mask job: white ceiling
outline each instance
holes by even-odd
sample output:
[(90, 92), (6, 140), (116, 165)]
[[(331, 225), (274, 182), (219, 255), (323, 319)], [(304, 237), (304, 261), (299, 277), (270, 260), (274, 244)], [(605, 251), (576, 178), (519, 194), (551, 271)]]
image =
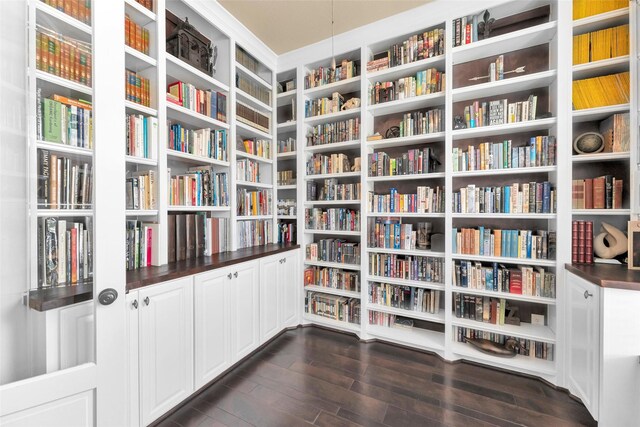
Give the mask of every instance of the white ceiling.
[[(277, 54), (281, 54), (331, 37), (331, 14), (332, 4), (331, 0), (217, 0), (225, 8)], [(334, 0), (334, 34), (339, 34), (401, 12), (423, 5), (432, 0)]]

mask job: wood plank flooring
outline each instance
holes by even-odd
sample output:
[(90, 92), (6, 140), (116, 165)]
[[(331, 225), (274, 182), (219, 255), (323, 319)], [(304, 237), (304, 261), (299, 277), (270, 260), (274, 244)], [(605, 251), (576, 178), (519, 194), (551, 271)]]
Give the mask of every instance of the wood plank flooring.
[(311, 327), (286, 332), (223, 378), (186, 403), (158, 425), (164, 427), (249, 426), (380, 426), (392, 427), (415, 426), (562, 426), (597, 425), (583, 405), (539, 381), (465, 363), (449, 364), (435, 356), (381, 343), (361, 343), (353, 336)]

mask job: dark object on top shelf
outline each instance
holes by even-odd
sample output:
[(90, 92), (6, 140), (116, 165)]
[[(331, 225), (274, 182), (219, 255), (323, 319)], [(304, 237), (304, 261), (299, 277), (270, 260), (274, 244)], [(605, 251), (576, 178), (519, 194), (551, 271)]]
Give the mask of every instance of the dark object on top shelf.
[(484, 14), (483, 15), (483, 21), (479, 22), (478, 25), (478, 33), (482, 33), (484, 39), (489, 38), (489, 35), (495, 22), (495, 18), (490, 18), (490, 14), (488, 10), (485, 10)]
[(385, 134), (385, 138), (395, 138), (400, 137), (400, 128), (397, 126), (390, 126), (392, 127), (388, 128)]
[(454, 119), (454, 123), (453, 128), (454, 130), (461, 129), (465, 129), (466, 127), (466, 125), (462, 117), (463, 116), (455, 116)]
[(167, 10), (166, 13), (166, 51), (181, 60), (211, 76), (215, 75), (215, 67), (217, 59), (217, 47), (212, 45), (211, 41), (193, 27), (189, 22), (186, 16), (184, 21)]
[(550, 6), (547, 5), (502, 18), (496, 19), (491, 27), (489, 37), (494, 37), (515, 31), (549, 22), (550, 12)]
[(473, 339), (471, 338), (465, 338), (465, 341), (480, 351), (491, 355), (505, 357), (513, 357), (517, 355), (517, 352), (520, 348), (520, 344), (514, 338), (508, 338), (504, 345), (489, 340), (478, 338)]

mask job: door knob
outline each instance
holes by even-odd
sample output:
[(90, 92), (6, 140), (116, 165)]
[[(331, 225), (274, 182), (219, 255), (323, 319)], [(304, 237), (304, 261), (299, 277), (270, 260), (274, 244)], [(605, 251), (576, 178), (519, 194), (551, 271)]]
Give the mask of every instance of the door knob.
[(238, 272), (235, 272), (234, 274), (234, 278), (237, 278), (238, 276)]
[(227, 277), (229, 278), (227, 279), (232, 279), (232, 273), (229, 273)]
[(109, 305), (113, 303), (117, 298), (118, 294), (116, 290), (112, 288), (108, 288), (103, 290), (99, 293), (98, 300), (102, 305)]
[(148, 296), (143, 300), (145, 304), (146, 305), (148, 306), (150, 304), (150, 300)]
[(588, 297), (592, 297), (594, 295), (591, 293), (589, 293), (586, 289), (584, 293), (584, 298), (587, 299)]
[(136, 298), (134, 301), (133, 299), (132, 305), (134, 309), (137, 309), (138, 307), (138, 302)]

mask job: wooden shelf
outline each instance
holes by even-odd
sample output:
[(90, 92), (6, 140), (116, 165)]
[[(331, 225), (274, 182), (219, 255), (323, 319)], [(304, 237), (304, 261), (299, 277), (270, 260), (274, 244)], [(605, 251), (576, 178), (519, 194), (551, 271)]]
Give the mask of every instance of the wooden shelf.
[(604, 153), (600, 153), (590, 154), (572, 155), (572, 163), (602, 162), (619, 161), (628, 161), (630, 158), (630, 152), (626, 152)]
[(295, 121), (290, 121), (282, 123), (277, 124), (277, 130), (279, 134), (282, 133), (292, 132), (296, 131), (297, 125), (297, 121), (293, 120)]
[(404, 77), (413, 76), (418, 72), (431, 68), (435, 68), (442, 71), (445, 65), (445, 55), (440, 55), (413, 62), (373, 72), (367, 72), (366, 77), (370, 82), (383, 81), (394, 81)]
[(295, 215), (277, 215), (277, 219), (280, 220), (297, 220), (297, 216)]
[(538, 341), (550, 343), (555, 343), (555, 333), (547, 326), (540, 326), (522, 322), (519, 326), (505, 324), (505, 325), (494, 324), (462, 318), (458, 318), (454, 316), (452, 320), (452, 325), (491, 332), (509, 336), (513, 336)]
[(547, 71), (523, 75), (496, 81), (477, 84), (452, 90), (452, 98), (453, 102), (457, 102), (471, 100), (488, 97), (496, 98), (501, 95), (507, 94), (520, 91), (530, 91), (537, 88), (548, 87), (556, 80), (557, 74), (556, 69)]
[(405, 286), (409, 286), (418, 288), (440, 290), (444, 290), (445, 288), (444, 283), (422, 281), (405, 279), (384, 277), (382, 276), (368, 275), (367, 280), (372, 282), (393, 284), (398, 285)]
[(596, 15), (586, 17), (573, 21), (573, 36), (598, 30), (601, 29), (621, 25), (629, 22), (629, 8), (625, 7), (617, 10), (610, 11)]
[[(169, 53), (166, 53), (166, 74), (177, 80), (193, 84), (199, 89), (211, 89), (222, 92), (229, 94), (229, 86), (221, 82), (209, 75), (187, 63)], [(172, 82), (168, 78), (167, 83)]]
[(320, 98), (331, 94), (336, 91), (342, 93), (342, 94), (360, 91), (361, 76), (357, 76), (352, 78), (312, 88), (306, 89), (302, 93), (309, 98)]
[(356, 117), (360, 115), (361, 109), (360, 107), (333, 113), (324, 114), (316, 116), (308, 117), (304, 118), (304, 123), (310, 126), (312, 126), (345, 120), (351, 119)]
[(469, 171), (457, 171), (452, 173), (452, 177), (469, 177), (484, 176), (507, 175), (521, 174), (526, 175), (537, 173), (548, 173), (557, 171), (557, 166), (540, 166), (538, 167), (510, 168), (500, 169), (481, 170)]
[(360, 299), (360, 293), (358, 292), (339, 289), (321, 286), (311, 285), (307, 285), (303, 287), (305, 291), (309, 291), (341, 296)]
[(144, 26), (149, 23), (156, 21), (156, 14), (151, 11), (134, 0), (125, 0), (126, 12), (130, 17), (134, 21), (139, 25)]
[(273, 218), (273, 215), (249, 215), (245, 216), (237, 216), (236, 219), (238, 221), (259, 220), (268, 220)]
[(400, 255), (418, 256), (433, 257), (437, 257), (444, 258), (446, 253), (428, 250), (418, 249), (404, 249), (382, 248), (373, 248), (369, 247), (365, 250), (370, 253), (380, 253)]
[(320, 230), (306, 229), (305, 228), (304, 233), (311, 234), (325, 235), (346, 236), (360, 236), (361, 232), (362, 231), (353, 231), (331, 230)]
[(400, 316), (410, 318), (428, 321), (431, 322), (445, 324), (445, 313), (442, 309), (437, 313), (429, 313), (411, 310), (402, 309), (378, 304), (368, 303), (367, 308), (370, 311), (376, 311)]
[(343, 321), (340, 321), (323, 317), (323, 316), (316, 315), (308, 313), (303, 313), (303, 319), (310, 322), (321, 325), (340, 330), (348, 332), (359, 333), (361, 328), (359, 324), (355, 324)]
[(291, 184), (293, 185), (277, 185), (277, 190), (293, 190), (297, 189), (297, 185)]
[(512, 358), (506, 358), (487, 354), (481, 352), (469, 344), (454, 342), (452, 348), (453, 353), (471, 361), (509, 370), (515, 370), (534, 375), (543, 375), (554, 376), (556, 373), (555, 366), (555, 362), (521, 355), (517, 355)]
[(452, 286), (452, 292), (464, 294), (486, 296), (494, 298), (502, 298), (510, 300), (523, 301), (543, 304), (548, 305), (556, 305), (556, 299), (552, 298), (525, 295), (481, 289), (467, 288), (469, 287)]
[(573, 121), (575, 123), (593, 121), (598, 121), (603, 120), (616, 113), (620, 113), (629, 112), (630, 108), (630, 104), (620, 104), (618, 105), (592, 108), (588, 109), (576, 110), (572, 111)]
[(230, 212), (230, 206), (187, 206), (169, 205), (167, 210), (170, 212), (178, 212), (182, 211), (189, 212)]
[(59, 308), (93, 299), (93, 283), (84, 284), (70, 285), (32, 290), (28, 292), (28, 303), (30, 308), (41, 312)]
[(48, 142), (39, 140), (35, 143), (38, 149), (43, 149), (80, 158), (89, 158), (93, 157), (93, 150), (85, 148), (68, 145), (60, 143)]
[(272, 90), (272, 85), (268, 82), (247, 68), (241, 64), (236, 61), (235, 64), (236, 71), (238, 71), (263, 86), (270, 91)]
[(270, 184), (255, 182), (251, 182), (247, 181), (237, 180), (236, 183), (237, 186), (266, 189), (272, 189), (274, 185)]
[(386, 212), (368, 212), (366, 217), (389, 217), (412, 218), (444, 218), (446, 213), (420, 213), (406, 212), (402, 213)]
[(624, 55), (619, 57), (590, 62), (581, 64), (573, 65), (572, 70), (574, 80), (578, 80), (598, 76), (623, 72), (629, 70), (629, 62), (630, 58), (629, 55)]
[(557, 217), (557, 213), (452, 213), (452, 218), (475, 218), (498, 219), (543, 219), (545, 220), (554, 219)]
[(488, 263), (493, 262), (506, 264), (527, 265), (540, 266), (555, 267), (557, 262), (554, 260), (521, 258), (511, 257), (500, 257), (479, 255), (457, 254), (452, 254), (452, 259), (486, 262)]
[(355, 172), (351, 172), (335, 173), (325, 174), (307, 175), (303, 178), (306, 180), (316, 180), (334, 178), (360, 178), (361, 174), (360, 170)]
[(630, 209), (572, 209), (572, 215), (577, 216), (629, 216), (631, 213)]
[(346, 205), (360, 205), (361, 200), (321, 200), (309, 201), (305, 201), (305, 206), (323, 206)]
[(135, 49), (130, 46), (125, 45), (125, 62), (126, 68), (136, 72), (141, 71), (148, 68), (157, 66), (157, 61), (153, 58), (148, 55), (141, 52)]
[(256, 138), (261, 139), (267, 139), (271, 140), (274, 137), (269, 133), (267, 133), (254, 127), (238, 121), (236, 121), (236, 133), (242, 137)]
[(154, 216), (158, 215), (158, 210), (126, 210), (126, 215), (127, 217), (136, 216)]
[(39, 208), (37, 211), (37, 216), (40, 217), (92, 217), (94, 214), (93, 209), (51, 209)]
[(236, 157), (251, 159), (260, 162), (270, 164), (274, 163), (272, 159), (259, 156), (247, 153), (237, 150), (236, 151)]
[(295, 151), (291, 152), (278, 153), (277, 156), (278, 159), (285, 159), (294, 158), (297, 156), (297, 152)]
[(445, 172), (431, 172), (433, 173), (414, 174), (400, 175), (384, 176), (368, 177), (366, 181), (373, 182), (398, 181), (423, 180), (428, 179), (440, 179), (445, 177)]
[(420, 109), (437, 106), (444, 105), (445, 101), (445, 96), (444, 92), (437, 92), (439, 93), (428, 94), (397, 100), (371, 105), (367, 108), (367, 112), (376, 117)]
[(269, 105), (256, 98), (249, 94), (236, 87), (235, 90), (236, 96), (243, 102), (253, 107), (254, 109), (261, 110), (262, 113), (268, 112), (269, 113), (273, 111), (273, 108)]
[(279, 93), (276, 97), (277, 102), (276, 100), (278, 106), (284, 105), (291, 102), (291, 100), (296, 98), (297, 94), (297, 90), (294, 89), (286, 92)]
[(435, 132), (435, 133), (416, 135), (394, 138), (384, 139), (372, 141), (366, 141), (365, 145), (372, 149), (380, 149), (392, 147), (399, 147), (440, 141), (444, 141), (445, 137), (445, 132)]
[(56, 87), (61, 88), (65, 88), (70, 90), (74, 93), (74, 97), (83, 97), (80, 95), (86, 95), (91, 96), (93, 92), (92, 88), (88, 86), (68, 80), (40, 70), (36, 70), (35, 73), (36, 79), (41, 82), (45, 82), (55, 87), (49, 89), (53, 92), (56, 92)]
[(157, 116), (157, 110), (134, 102), (125, 100), (125, 110), (130, 113), (141, 114), (149, 116)]
[(145, 165), (150, 166), (157, 166), (158, 162), (154, 159), (146, 158), (136, 156), (132, 156), (126, 155), (125, 158), (126, 163), (129, 164)]
[(366, 329), (367, 333), (375, 337), (388, 341), (404, 345), (409, 345), (430, 351), (440, 352), (444, 351), (444, 333), (413, 327), (414, 328), (388, 327), (376, 325), (367, 325)]
[(187, 162), (193, 164), (199, 165), (206, 164), (214, 165), (222, 167), (229, 167), (230, 163), (227, 161), (223, 161), (206, 157), (178, 151), (171, 149), (166, 149), (168, 160), (181, 161)]
[(541, 119), (498, 125), (452, 130), (452, 136), (453, 140), (458, 140), (470, 138), (476, 138), (490, 136), (501, 135), (540, 130), (546, 130), (556, 125), (557, 120), (553, 117), (551, 118)]
[(42, 1), (35, 1), (36, 23), (46, 28), (54, 30), (67, 36), (88, 43), (92, 43), (92, 27), (53, 7), (48, 5)]
[(346, 270), (355, 271), (359, 271), (361, 268), (360, 264), (353, 264), (341, 263), (321, 261), (313, 261), (304, 259), (304, 264), (307, 265), (332, 268), (336, 268)]
[(307, 152), (313, 153), (330, 152), (335, 152), (347, 150), (359, 150), (361, 143), (359, 139), (355, 140), (340, 142), (325, 144), (311, 146), (307, 146), (303, 149)]
[(229, 129), (229, 124), (225, 123), (213, 118), (196, 112), (168, 101), (167, 102), (167, 117), (182, 122), (195, 127), (202, 128)]

